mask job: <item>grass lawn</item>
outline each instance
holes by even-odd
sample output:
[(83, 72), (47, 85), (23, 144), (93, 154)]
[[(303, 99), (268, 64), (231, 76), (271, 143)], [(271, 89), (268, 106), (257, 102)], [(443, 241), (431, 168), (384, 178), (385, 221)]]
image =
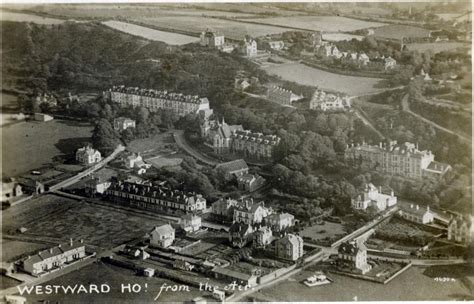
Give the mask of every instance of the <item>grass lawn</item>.
[(303, 237), (308, 237), (314, 240), (321, 240), (327, 237), (332, 238), (338, 235), (345, 233), (344, 228), (342, 224), (325, 221), (323, 225), (319, 225), (315, 224), (312, 226), (306, 227), (299, 233)]
[(138, 139), (131, 142), (127, 145), (127, 150), (134, 153), (139, 153), (147, 159), (146, 155), (155, 155), (152, 154), (163, 150), (172, 151), (172, 147), (174, 147), (174, 141), (171, 132), (166, 132), (148, 138), (142, 139)]
[(9, 277), (2, 275), (0, 275), (0, 290), (6, 289), (12, 287), (13, 287), (20, 284), (21, 282)]
[(4, 176), (16, 176), (21, 174), (43, 166), (51, 166), (55, 157), (63, 155), (71, 155), (86, 142), (90, 142), (91, 133), (94, 128), (88, 123), (83, 123), (72, 121), (55, 120), (47, 122), (41, 122), (31, 121), (15, 124), (1, 128), (3, 145), (1, 162), (3, 163), (2, 170)]
[(380, 89), (376, 87), (381, 80), (382, 79), (364, 77), (350, 76), (332, 73), (304, 65), (300, 63), (289, 63), (287, 64), (273, 65), (264, 69), (270, 74), (278, 76), (285, 80), (294, 82), (303, 85), (320, 87), (320, 89), (344, 93), (350, 95), (360, 95), (376, 91)]
[(14, 240), (0, 239), (0, 245), (1, 249), (0, 256), (0, 260), (5, 262), (8, 261), (13, 261), (20, 257), (23, 253), (31, 253), (35, 252), (39, 250), (48, 248), (48, 245), (42, 244), (34, 243), (19, 241)]
[(332, 32), (345, 32), (358, 30), (366, 28), (383, 26), (383, 23), (365, 21), (343, 17), (335, 16), (299, 16), (298, 18), (292, 17), (275, 17), (267, 18), (245, 19), (257, 22), (272, 25), (293, 27), (305, 29)]
[(129, 214), (106, 207), (80, 202), (76, 202), (67, 209), (67, 210), (42, 219), (41, 221), (35, 221), (30, 224), (30, 229), (25, 234), (45, 236), (56, 238), (61, 238), (67, 240), (70, 238), (76, 239), (83, 238), (85, 243), (107, 248), (116, 246), (125, 242), (142, 236), (149, 231), (155, 226), (163, 224), (163, 220), (155, 219), (150, 216), (142, 216), (134, 214)]

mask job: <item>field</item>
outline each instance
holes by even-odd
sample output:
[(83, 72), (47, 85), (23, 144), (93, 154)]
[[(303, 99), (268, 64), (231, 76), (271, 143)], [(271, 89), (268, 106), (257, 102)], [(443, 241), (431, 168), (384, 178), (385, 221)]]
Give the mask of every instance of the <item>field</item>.
[(60, 24), (65, 22), (65, 20), (56, 19), (52, 18), (47, 18), (35, 15), (29, 14), (17, 13), (1, 11), (0, 18), (1, 21), (7, 21), (26, 22), (30, 22), (38, 24), (47, 25)]
[[(108, 284), (111, 292), (98, 294), (94, 293), (89, 294), (87, 293), (72, 294), (65, 295), (60, 292), (56, 294), (46, 295), (33, 295), (27, 296), (28, 303), (37, 303), (43, 300), (47, 300), (53, 303), (154, 303), (154, 299), (160, 291), (160, 287), (164, 284), (170, 286), (178, 283), (165, 279), (155, 277), (149, 278), (138, 276), (133, 272), (119, 267), (103, 263), (95, 263), (79, 270), (54, 279), (44, 284), (60, 285), (63, 286), (79, 284), (83, 284), (88, 287), (91, 284)], [(163, 291), (156, 303), (182, 303), (190, 300), (196, 297), (205, 295), (207, 293), (199, 291), (195, 288), (189, 287), (189, 291), (174, 292), (168, 291)], [(121, 284), (127, 285), (140, 284), (143, 288), (140, 293), (127, 292), (121, 293)], [(147, 284), (147, 288), (145, 290), (145, 284)]]
[(354, 35), (342, 33), (324, 33), (322, 36), (323, 40), (328, 41), (340, 41), (356, 39), (360, 41), (363, 40), (364, 36)]
[(303, 237), (308, 237), (314, 240), (319, 240), (323, 239), (327, 237), (331, 238), (337, 236), (335, 235), (344, 234), (344, 230), (342, 224), (340, 224), (326, 221), (325, 220), (324, 225), (320, 225), (314, 224), (315, 225), (309, 227), (305, 227), (299, 234)]
[(172, 135), (173, 134), (169, 132), (165, 132), (167, 133), (162, 133), (149, 138), (141, 139), (137, 139), (129, 143), (127, 147), (127, 150), (134, 153), (141, 153), (141, 155), (153, 154), (161, 151), (166, 150), (171, 151), (169, 147), (174, 146), (174, 141)]
[(164, 16), (162, 17), (141, 17), (134, 20), (138, 22), (149, 25), (167, 29), (174, 29), (194, 33), (199, 33), (209, 28), (211, 28), (225, 35), (224, 37), (239, 40), (243, 40), (247, 34), (254, 37), (264, 36), (268, 34), (277, 34), (287, 31), (286, 29), (267, 25), (262, 25), (238, 22), (234, 21), (218, 19), (193, 16), (179, 16), (175, 17), (171, 16)]
[(374, 29), (374, 37), (389, 39), (401, 39), (402, 37), (409, 38), (424, 38), (429, 37), (431, 31), (418, 27), (403, 25), (388, 25)]
[(377, 91), (376, 85), (381, 79), (361, 77), (341, 75), (324, 71), (298, 63), (291, 63), (287, 64), (274, 65), (264, 69), (269, 73), (278, 76), (285, 80), (295, 82), (302, 85), (317, 86), (324, 90), (336, 91), (350, 95), (359, 95)]
[(339, 32), (337, 31), (345, 32), (358, 30), (368, 28), (383, 26), (384, 24), (381, 23), (364, 21), (344, 17), (332, 16), (298, 16), (297, 18), (293, 17), (276, 17), (266, 18), (244, 19), (250, 21), (273, 25), (291, 27), (309, 30), (316, 30), (330, 32)]
[[(329, 274), (329, 277), (333, 279), (334, 283), (324, 286), (309, 288), (300, 282), (312, 274), (310, 271), (303, 271), (285, 281), (268, 288), (263, 289), (261, 292), (253, 294), (258, 300), (273, 301), (353, 301), (355, 296), (360, 301), (373, 301), (382, 299), (386, 301), (445, 300), (452, 300), (472, 297), (472, 292), (462, 283), (462, 276), (466, 274), (461, 271), (452, 271), (443, 267), (447, 272), (437, 271), (438, 267), (422, 268), (416, 267), (412, 267), (403, 273), (386, 285), (346, 277), (341, 275)], [(456, 282), (444, 283), (436, 282), (431, 272), (435, 272), (439, 276), (456, 278)]]
[(161, 41), (171, 45), (181, 45), (195, 42), (199, 41), (199, 38), (180, 34), (161, 31), (148, 28), (133, 24), (117, 21), (106, 21), (102, 23), (114, 29), (136, 36), (139, 36), (150, 40), (157, 41)]
[(157, 156), (159, 157), (155, 157), (148, 159), (146, 159), (146, 162), (150, 163), (152, 166), (158, 169), (164, 167), (175, 167), (180, 165), (182, 161), (182, 158), (177, 157), (161, 156)]
[(32, 253), (37, 251), (48, 247), (47, 245), (20, 241), (3, 239), (0, 239), (0, 245), (1, 249), (0, 256), (0, 260), (5, 262), (7, 261), (11, 261), (15, 260), (25, 253)]
[(93, 4), (81, 5), (76, 4), (70, 5), (66, 4), (62, 4), (34, 6), (34, 10), (36, 11), (58, 16), (74, 18), (85, 18), (90, 19), (94, 18), (107, 19), (114, 19), (118, 17), (127, 18), (151, 17), (162, 16), (199, 16), (204, 15), (208, 16), (229, 17), (242, 17), (253, 16), (253, 14), (245, 13), (195, 9), (188, 7), (181, 7), (178, 9), (169, 5), (161, 5), (153, 4), (149, 5), (145, 4), (140, 5), (126, 4), (114, 4)]
[(417, 43), (407, 44), (407, 48), (410, 50), (415, 50), (421, 53), (427, 51), (431, 51), (435, 53), (443, 52), (444, 51), (448, 51), (463, 47), (467, 48), (471, 47), (468, 44), (459, 42), (439, 42), (435, 43)]
[(7, 126), (1, 127), (3, 147), (2, 152), (3, 176), (16, 176), (29, 171), (52, 163), (55, 157), (63, 155), (72, 155), (76, 149), (85, 143), (90, 141), (91, 133), (93, 128), (90, 124), (68, 121), (55, 120), (47, 122), (37, 122), (33, 121), (23, 122)]
[(155, 217), (128, 213), (97, 205), (72, 200), (52, 195), (44, 195), (3, 211), (3, 230), (10, 233), (23, 226), (29, 230), (23, 234), (30, 237), (44, 238), (49, 240), (66, 241), (70, 238), (77, 239), (83, 238), (85, 243), (103, 247), (112, 247), (143, 235), (157, 225), (164, 223)]

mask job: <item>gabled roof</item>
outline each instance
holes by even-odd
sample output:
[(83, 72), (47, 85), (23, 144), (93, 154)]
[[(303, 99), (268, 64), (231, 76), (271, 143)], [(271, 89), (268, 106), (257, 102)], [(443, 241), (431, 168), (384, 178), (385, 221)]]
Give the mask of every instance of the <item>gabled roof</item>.
[(218, 164), (216, 167), (216, 169), (222, 168), (225, 171), (229, 173), (231, 173), (242, 170), (248, 170), (248, 166), (246, 162), (242, 159), (237, 159), (239, 160), (236, 160), (224, 163)]
[(170, 224), (166, 224), (164, 225), (155, 227), (150, 233), (150, 234), (165, 235), (174, 233), (174, 229)]

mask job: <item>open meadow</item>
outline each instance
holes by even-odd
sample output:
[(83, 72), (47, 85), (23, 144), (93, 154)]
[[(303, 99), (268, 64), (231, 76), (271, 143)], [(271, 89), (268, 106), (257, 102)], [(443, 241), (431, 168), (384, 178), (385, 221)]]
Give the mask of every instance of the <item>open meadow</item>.
[(380, 27), (374, 29), (374, 37), (380, 38), (391, 39), (401, 39), (402, 37), (407, 38), (426, 38), (430, 36), (430, 30), (419, 27), (405, 25), (401, 25), (391, 24), (392, 25), (387, 25)]
[(247, 34), (254, 37), (264, 36), (268, 34), (278, 34), (287, 31), (287, 29), (273, 26), (239, 22), (235, 21), (195, 16), (164, 16), (162, 17), (141, 17), (133, 20), (140, 23), (165, 29), (178, 30), (193, 33), (200, 33), (208, 28), (215, 30), (225, 35), (226, 38), (238, 40), (243, 40)]
[(264, 69), (269, 73), (280, 77), (285, 80), (295, 82), (302, 85), (316, 86), (324, 90), (334, 91), (344, 93), (350, 95), (360, 95), (369, 93), (379, 90), (374, 86), (382, 79), (364, 77), (350, 76), (343, 75), (332, 73), (318, 69), (299, 63), (289, 63), (270, 66)]
[(137, 25), (119, 21), (106, 21), (101, 23), (112, 28), (135, 36), (139, 36), (153, 41), (159, 41), (164, 42), (171, 45), (181, 45), (195, 42), (199, 41), (199, 38), (180, 34), (161, 31)]
[(3, 145), (1, 158), (2, 164), (2, 174), (5, 176), (16, 176), (34, 169), (53, 163), (55, 157), (65, 155), (71, 155), (85, 143), (90, 142), (91, 134), (94, 127), (89, 123), (83, 123), (74, 121), (56, 120), (46, 122), (42, 122), (32, 121), (22, 122), (7, 126), (1, 128)]
[(41, 244), (21, 241), (5, 239), (1, 238), (0, 241), (0, 245), (1, 249), (0, 254), (0, 260), (4, 262), (14, 261), (15, 260), (26, 253), (33, 253), (42, 249), (48, 248), (48, 246), (44, 244)]
[(431, 43), (413, 43), (407, 44), (408, 51), (409, 50), (415, 50), (421, 53), (426, 51), (430, 51), (434, 53), (437, 53), (447, 51), (454, 50), (458, 48), (470, 48), (470, 45), (466, 43), (458, 42), (435, 42)]
[(22, 13), (16, 13), (12, 12), (0, 11), (1, 12), (0, 16), (0, 20), (3, 21), (27, 22), (30, 22), (43, 25), (47, 25), (60, 24), (65, 22), (65, 20), (58, 19), (39, 16), (37, 15)]
[(266, 18), (244, 19), (251, 21), (271, 25), (291, 27), (309, 30), (312, 31), (316, 30), (330, 32), (345, 32), (358, 30), (368, 28), (383, 26), (383, 23), (372, 22), (336, 16), (299, 16), (298, 18), (292, 17), (274, 17)]

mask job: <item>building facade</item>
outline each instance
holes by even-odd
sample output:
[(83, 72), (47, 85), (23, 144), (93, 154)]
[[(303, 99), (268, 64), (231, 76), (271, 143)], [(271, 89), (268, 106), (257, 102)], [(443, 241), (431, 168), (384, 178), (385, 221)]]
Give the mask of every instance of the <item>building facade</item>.
[(107, 197), (111, 200), (115, 202), (131, 206), (154, 211), (174, 214), (177, 213), (201, 213), (206, 207), (206, 200), (199, 194), (170, 189), (165, 187), (148, 184), (142, 184), (131, 182), (116, 181), (105, 192)]
[(294, 216), (292, 214), (286, 213), (279, 213), (277, 214), (272, 214), (266, 217), (265, 220), (265, 224), (273, 230), (276, 231), (281, 231), (286, 229), (287, 228), (294, 226), (295, 222)]
[(85, 246), (82, 241), (75, 243), (71, 240), (69, 243), (61, 244), (55, 247), (40, 252), (32, 256), (29, 256), (21, 262), (22, 270), (32, 275), (36, 276), (61, 267), (68, 263), (78, 260), (86, 256)]
[(418, 205), (411, 204), (409, 205), (400, 205), (400, 210), (398, 211), (398, 215), (403, 218), (409, 221), (416, 222), (414, 223), (427, 224), (432, 223), (434, 220), (434, 215), (431, 211), (429, 206), (425, 207), (421, 207)]
[(250, 38), (250, 39), (245, 38), (243, 45), (243, 52), (246, 57), (253, 57), (257, 56), (258, 52), (257, 48), (257, 44), (256, 40)]
[(282, 238), (277, 240), (275, 246), (275, 253), (276, 257), (287, 260), (295, 261), (302, 257), (304, 253), (303, 248), (303, 239), (299, 236), (292, 234), (288, 234)]
[(97, 163), (101, 161), (102, 159), (101, 153), (97, 150), (96, 150), (89, 146), (85, 146), (77, 150), (75, 155), (76, 161), (84, 165), (89, 165)]
[(233, 216), (233, 222), (240, 222), (250, 224), (252, 225), (262, 223), (263, 219), (269, 215), (273, 213), (273, 212), (270, 208), (266, 208), (263, 201), (257, 203), (253, 202), (253, 199), (244, 199), (246, 200), (239, 201), (237, 205), (235, 206)]
[(367, 262), (367, 249), (365, 245), (361, 242), (354, 241), (350, 241), (341, 244), (338, 250), (338, 261), (340, 265), (350, 268), (351, 270), (359, 273), (364, 274), (371, 270), (371, 266)]
[(383, 211), (397, 204), (397, 198), (391, 190), (390, 194), (386, 194), (382, 193), (381, 186), (377, 189), (373, 184), (369, 183), (370, 184), (365, 184), (364, 189), (356, 197), (351, 199), (351, 206), (356, 210), (365, 210), (371, 206), (376, 207), (379, 211)]
[(193, 214), (186, 214), (181, 217), (179, 223), (181, 228), (187, 232), (193, 232), (197, 231), (201, 228), (202, 222), (201, 217)]
[(171, 110), (179, 116), (184, 116), (190, 114), (196, 114), (202, 111), (209, 110), (209, 100), (195, 95), (186, 95), (179, 93), (175, 93), (150, 89), (144, 89), (127, 87), (123, 86), (114, 86), (103, 94), (105, 99), (117, 103), (122, 106), (131, 106), (135, 107), (142, 106), (153, 112), (160, 110)]
[(136, 121), (129, 118), (124, 117), (120, 117), (115, 119), (114, 120), (113, 122), (114, 130), (121, 132), (129, 128), (135, 128), (136, 126)]
[(249, 174), (245, 174), (237, 178), (238, 188), (241, 190), (245, 191), (252, 192), (260, 188), (264, 185), (266, 180), (262, 177), (258, 175)]
[(448, 224), (448, 240), (452, 241), (466, 244), (471, 242), (471, 224), (469, 220), (460, 216), (458, 217), (453, 217)]
[(220, 48), (224, 46), (225, 42), (225, 38), (223, 34), (220, 34), (210, 29), (206, 29), (206, 31), (202, 32), (200, 36), (200, 43), (202, 46), (206, 46), (214, 48)]
[(226, 179), (230, 179), (233, 177), (237, 178), (242, 176), (248, 173), (249, 169), (247, 163), (242, 159), (238, 159), (232, 161), (219, 164), (216, 167), (216, 169), (222, 171), (224, 174)]
[(213, 203), (212, 206), (212, 214), (221, 219), (231, 221), (233, 220), (234, 210), (234, 208), (238, 205), (238, 201), (229, 198), (225, 199), (224, 198), (220, 198), (220, 199)]
[(229, 241), (233, 247), (241, 248), (243, 247), (252, 241), (253, 235), (254, 230), (251, 224), (246, 223), (242, 222), (234, 222), (229, 229)]
[(326, 111), (330, 111), (345, 110), (351, 108), (351, 104), (350, 99), (346, 96), (341, 96), (333, 94), (327, 93), (321, 90), (316, 90), (312, 97), (310, 101), (310, 109)]
[(7, 202), (11, 200), (16, 197), (21, 196), (23, 193), (22, 186), (14, 180), (12, 179), (11, 179), (6, 181), (2, 181), (1, 192), (1, 202)]
[(175, 238), (175, 230), (170, 224), (166, 224), (164, 225), (155, 227), (149, 234), (150, 238), (150, 245), (153, 246), (163, 248), (167, 248), (172, 245), (173, 242)]
[(272, 231), (269, 227), (263, 226), (262, 226), (255, 231), (253, 235), (253, 246), (259, 248), (264, 248), (271, 244), (271, 243), (273, 239)]
[(345, 159), (354, 162), (363, 162), (375, 167), (375, 170), (391, 175), (400, 175), (408, 178), (421, 179), (425, 177), (439, 179), (445, 175), (451, 169), (450, 165), (437, 162), (434, 161), (434, 154), (430, 151), (425, 150), (421, 151), (412, 143), (397, 144), (396, 140), (385, 144), (381, 143), (378, 145), (371, 145), (364, 143), (349, 147), (345, 150)]
[(295, 101), (302, 99), (303, 97), (293, 93), (291, 90), (289, 90), (276, 86), (272, 85), (274, 86), (270, 86), (267, 90), (267, 98), (271, 101), (275, 102), (282, 105), (290, 105)]

